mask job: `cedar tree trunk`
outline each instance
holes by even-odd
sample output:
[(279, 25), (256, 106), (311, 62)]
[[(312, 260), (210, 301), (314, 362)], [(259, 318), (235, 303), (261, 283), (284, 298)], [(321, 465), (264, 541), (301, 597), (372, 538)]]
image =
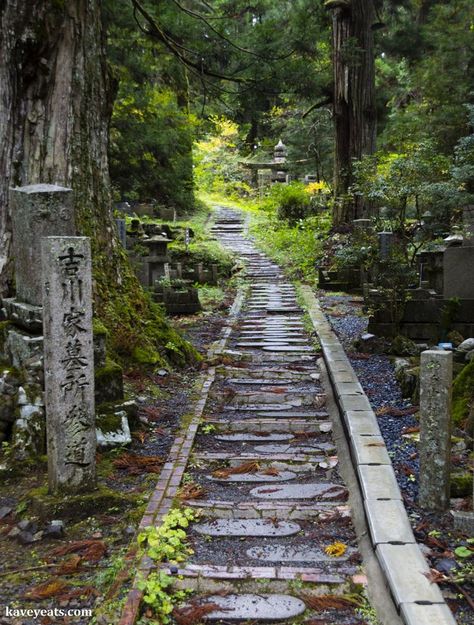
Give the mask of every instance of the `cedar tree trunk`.
[(364, 216), (369, 212), (369, 207), (364, 205), (362, 198), (347, 200), (347, 192), (353, 181), (353, 160), (360, 159), (363, 155), (373, 153), (375, 146), (376, 120), (375, 93), (375, 77), (373, 32), (371, 27), (374, 22), (374, 9), (373, 0), (328, 0), (325, 5), (333, 11), (333, 50), (335, 145), (335, 185), (336, 205), (334, 213), (334, 225), (338, 226)]
[(108, 279), (117, 284), (121, 282), (121, 262), (112, 219), (107, 155), (112, 86), (106, 64), (100, 0), (3, 0), (0, 5), (1, 34), (0, 81), (2, 88), (0, 103), (0, 292), (6, 294), (12, 279), (11, 238), (8, 195), (10, 187), (38, 183), (53, 183), (73, 188), (76, 226), (79, 234), (91, 237), (96, 269), (103, 255), (119, 261), (108, 263)]

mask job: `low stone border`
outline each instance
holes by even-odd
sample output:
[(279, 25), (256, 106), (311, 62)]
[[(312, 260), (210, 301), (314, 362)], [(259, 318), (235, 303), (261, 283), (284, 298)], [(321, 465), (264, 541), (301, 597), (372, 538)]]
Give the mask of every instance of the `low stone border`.
[(406, 625), (457, 625), (455, 620), (445, 601), (437, 584), (430, 583), (425, 575), (430, 570), (415, 540), (404, 505), (392, 465), (382, 438), (377, 419), (339, 340), (326, 318), (310, 287), (301, 286), (300, 291), (322, 348), (323, 355), (348, 438), (354, 469), (358, 478), (364, 505), (368, 529), (373, 547), (396, 605)]
[[(198, 398), (193, 405), (191, 422), (181, 429), (174, 441), (168, 457), (168, 461), (164, 464), (155, 487), (150, 497), (148, 505), (141, 520), (138, 531), (152, 525), (157, 526), (161, 525), (165, 516), (171, 508), (181, 482), (208, 397), (209, 390), (214, 380), (216, 371), (215, 367), (210, 367), (206, 372), (200, 375), (195, 386), (195, 392)], [(156, 566), (147, 556), (143, 556), (137, 564), (138, 572), (134, 579), (132, 587), (127, 596), (118, 625), (133, 625), (138, 616), (143, 594), (137, 587), (137, 583), (147, 577), (151, 570)], [(245, 296), (245, 289), (240, 289), (237, 294), (229, 313), (227, 323), (223, 326), (220, 337), (212, 344), (207, 353), (207, 358), (211, 360), (224, 350), (227, 341), (232, 331), (232, 325), (242, 306)]]

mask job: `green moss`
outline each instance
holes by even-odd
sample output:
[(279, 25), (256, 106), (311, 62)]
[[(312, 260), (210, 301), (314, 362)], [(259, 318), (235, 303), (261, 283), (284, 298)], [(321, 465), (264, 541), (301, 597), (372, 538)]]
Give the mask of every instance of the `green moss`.
[(7, 332), (7, 329), (11, 323), (11, 321), (7, 320), (8, 321), (4, 321), (0, 322), (0, 358), (2, 357), (4, 350), (4, 346), (7, 335), (6, 330)]
[(165, 364), (163, 360), (155, 349), (148, 345), (142, 346), (136, 346), (133, 351), (132, 354), (133, 359), (139, 364), (144, 365), (150, 365)]
[(451, 497), (466, 497), (472, 495), (473, 485), (473, 478), (472, 473), (468, 472), (463, 473), (452, 473), (450, 481), (451, 487)]
[(470, 404), (474, 401), (474, 359), (468, 365), (464, 367), (460, 373), (456, 377), (453, 384), (453, 420), (456, 425), (461, 424), (469, 415)]
[(96, 369), (95, 372), (95, 379), (103, 384), (115, 379), (116, 377), (123, 374), (123, 370), (121, 366), (110, 359), (108, 357), (104, 366)]
[(108, 333), (109, 334), (107, 329), (100, 319), (94, 317), (93, 320), (93, 332), (94, 336), (108, 336)]
[(90, 493), (73, 496), (60, 495), (56, 496), (49, 494), (47, 485), (30, 490), (26, 497), (28, 503), (33, 514), (37, 515), (42, 519), (61, 518), (78, 520), (113, 508), (123, 509), (136, 504), (136, 497), (122, 493), (118, 493), (104, 486), (99, 486), (97, 489)]
[(110, 432), (114, 432), (121, 429), (121, 423), (122, 419), (121, 416), (114, 413), (110, 413), (106, 414), (101, 414), (97, 416), (96, 427), (101, 430), (101, 432), (105, 434)]

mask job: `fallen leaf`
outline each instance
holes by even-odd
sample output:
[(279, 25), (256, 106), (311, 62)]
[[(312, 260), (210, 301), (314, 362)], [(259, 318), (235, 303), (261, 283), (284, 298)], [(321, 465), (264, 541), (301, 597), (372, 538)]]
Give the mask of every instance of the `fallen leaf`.
[(347, 549), (347, 545), (338, 541), (337, 541), (324, 548), (325, 553), (331, 557), (342, 557), (345, 553)]
[(234, 467), (228, 467), (216, 470), (211, 473), (213, 477), (226, 479), (231, 475), (236, 474), (255, 473), (260, 470), (260, 465), (254, 461), (250, 461)]
[(51, 553), (52, 556), (62, 556), (71, 553), (81, 553), (83, 560), (91, 562), (97, 562), (104, 556), (107, 551), (107, 546), (102, 540), (87, 540), (75, 541), (54, 549)]
[(55, 574), (66, 575), (77, 572), (79, 570), (82, 563), (82, 557), (77, 554), (73, 554), (72, 556), (62, 563), (61, 563)]
[(125, 453), (113, 461), (114, 466), (119, 469), (126, 470), (131, 475), (138, 475), (144, 473), (160, 473), (164, 460), (158, 456), (141, 456), (129, 453)]
[(196, 605), (190, 605), (180, 608), (175, 607), (172, 613), (174, 619), (178, 625), (194, 625), (198, 623), (208, 614), (216, 610), (223, 611), (223, 610), (217, 603), (206, 603), (208, 604)]
[(24, 594), (24, 598), (35, 601), (39, 601), (44, 599), (58, 596), (68, 588), (68, 584), (63, 580), (57, 579), (53, 579), (28, 589)]
[(308, 595), (302, 595), (301, 597), (306, 604), (308, 608), (318, 611), (322, 611), (328, 609), (344, 609), (358, 604), (358, 602), (350, 597), (342, 596), (331, 594), (327, 594), (316, 596)]

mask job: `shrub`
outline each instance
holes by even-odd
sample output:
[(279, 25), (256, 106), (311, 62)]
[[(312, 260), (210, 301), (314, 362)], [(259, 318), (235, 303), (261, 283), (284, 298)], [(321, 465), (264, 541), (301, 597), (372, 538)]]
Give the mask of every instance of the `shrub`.
[(300, 220), (304, 219), (309, 215), (311, 204), (310, 196), (306, 191), (305, 184), (298, 182), (294, 182), (287, 185), (280, 185), (272, 187), (272, 193), (277, 195), (277, 215), (279, 219), (288, 221), (291, 225)]

